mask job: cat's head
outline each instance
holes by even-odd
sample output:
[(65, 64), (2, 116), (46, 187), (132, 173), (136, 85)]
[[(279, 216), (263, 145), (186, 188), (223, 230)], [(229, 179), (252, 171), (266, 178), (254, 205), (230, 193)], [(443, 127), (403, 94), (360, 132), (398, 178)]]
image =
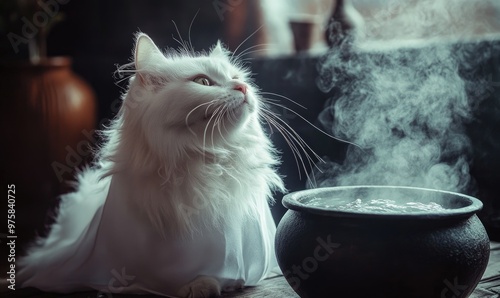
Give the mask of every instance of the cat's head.
[(171, 50), (163, 54), (147, 35), (140, 33), (137, 37), (134, 55), (135, 75), (131, 79), (130, 87), (124, 103), (126, 120), (128, 124), (140, 129), (151, 146), (159, 150), (163, 150), (174, 142), (181, 147), (213, 147), (224, 142), (228, 142), (251, 122), (256, 122), (259, 103), (257, 99), (255, 87), (249, 82), (248, 71), (233, 61), (228, 51), (218, 42), (209, 52), (197, 53), (190, 51), (179, 51)]

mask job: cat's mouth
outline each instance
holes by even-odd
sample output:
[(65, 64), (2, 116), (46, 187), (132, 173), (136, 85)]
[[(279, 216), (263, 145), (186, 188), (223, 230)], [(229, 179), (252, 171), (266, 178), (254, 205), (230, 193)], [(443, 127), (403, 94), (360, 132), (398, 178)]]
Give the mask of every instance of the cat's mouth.
[(183, 126), (191, 130), (197, 127), (205, 127), (205, 130), (208, 125), (213, 125), (218, 126), (222, 125), (227, 126), (229, 121), (229, 123), (234, 124), (239, 123), (241, 119), (245, 118), (245, 111), (252, 112), (254, 108), (246, 97), (240, 99), (231, 101), (231, 102), (222, 104), (216, 107), (212, 107), (201, 112), (197, 117), (191, 114), (185, 120)]
[(246, 97), (245, 98), (237, 103), (234, 103), (227, 107), (228, 112), (225, 114), (228, 114), (229, 117), (238, 118), (240, 117), (243, 112), (244, 107), (247, 105), (249, 106), (249, 103)]
[[(225, 117), (241, 110), (245, 105), (249, 105), (249, 103), (246, 97), (245, 98), (241, 100), (237, 103), (232, 103), (221, 106), (217, 108), (212, 111), (206, 111), (203, 116), (203, 121), (208, 121), (211, 119), (216, 118), (220, 115), (221, 117)], [(220, 114), (218, 115), (215, 114)]]
[(232, 104), (229, 108), (230, 109), (237, 109), (241, 108), (245, 105), (249, 105), (249, 103), (246, 96), (245, 98), (244, 96), (243, 100), (240, 100), (239, 103)]

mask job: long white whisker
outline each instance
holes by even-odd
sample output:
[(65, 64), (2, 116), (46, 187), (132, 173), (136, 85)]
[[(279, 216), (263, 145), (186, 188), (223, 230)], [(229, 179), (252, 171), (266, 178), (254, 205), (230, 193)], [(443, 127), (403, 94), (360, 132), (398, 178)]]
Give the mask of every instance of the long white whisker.
[(186, 44), (185, 45), (185, 41), (183, 40), (177, 25), (176, 25), (175, 21), (172, 20), (172, 24), (173, 23), (179, 38), (179, 40), (176, 40), (174, 37), (173, 39), (180, 43), (183, 48), (186, 52), (189, 52), (189, 50)]
[(271, 134), (271, 136), (274, 132), (273, 127), (269, 122), (267, 116), (263, 115), (261, 116), (263, 116), (263, 120), (267, 123), (267, 127), (268, 125), (270, 132), (269, 130), (269, 134)]
[(258, 28), (246, 38), (243, 40), (233, 52), (231, 56), (230, 60), (233, 60), (235, 54), (242, 45), (249, 39), (259, 31), (264, 25), (262, 25)]
[[(230, 142), (225, 139), (223, 134), (221, 130), (221, 125), (220, 125), (222, 122), (222, 125), (225, 131), (227, 132), (227, 128), (225, 126), (225, 122), (223, 121), (219, 121), (218, 125), (218, 129), (219, 133), (226, 144), (231, 145)], [(222, 115), (220, 120), (224, 119), (228, 111), (228, 110), (227, 106), (223, 111)]]
[(191, 48), (191, 50), (194, 54), (194, 48), (191, 41), (191, 29), (195, 20), (197, 16), (200, 11), (200, 9), (198, 9), (190, 24), (188, 31), (188, 39), (189, 45)]
[(236, 115), (236, 112), (233, 110), (229, 110), (228, 112), (230, 116), (230, 119), (232, 120), (230, 120), (233, 125), (237, 124), (238, 119)]
[(182, 42), (173, 36), (172, 35), (172, 39), (178, 43), (179, 43), (182, 48), (185, 49), (185, 45), (182, 43), (184, 42)]
[(268, 120), (278, 131), (283, 137), (286, 143), (287, 143), (290, 148), (296, 163), (298, 172), (299, 179), (302, 179), (299, 162), (300, 159), (300, 164), (302, 164), (302, 168), (303, 168), (307, 176), (307, 171), (303, 160), (299, 150), (295, 144), (290, 137), (288, 131), (276, 121), (270, 115), (266, 115), (268, 116), (264, 116), (269, 119)]
[(193, 133), (195, 136), (196, 134), (195, 132), (191, 130), (188, 120), (191, 114), (197, 109), (205, 105), (209, 105), (207, 106), (207, 110), (215, 101), (216, 100), (212, 100), (212, 101), (200, 104), (194, 108), (190, 110), (187, 114), (185, 118), (185, 123), (188, 128), (192, 134)]
[[(315, 171), (313, 170), (312, 169), (311, 174), (313, 176), (312, 180), (310, 177), (309, 180), (311, 183), (312, 188), (317, 188), (317, 184), (315, 175)], [(320, 172), (322, 172), (321, 170)]]
[(227, 118), (232, 125), (233, 125), (237, 124), (234, 122), (238, 120), (237, 119), (233, 110), (228, 108), (227, 111), (228, 116)]
[[(251, 46), (240, 52), (235, 58), (237, 60), (246, 55), (254, 51), (250, 51), (250, 50), (258, 47), (271, 45), (273, 45), (269, 43), (267, 44), (260, 44)], [(258, 49), (258, 51), (266, 51), (267, 49), (268, 48), (264, 48), (262, 49)]]
[[(223, 113), (222, 119), (227, 119), (230, 117), (229, 112), (230, 114), (229, 107), (226, 107)], [(225, 138), (220, 130), (220, 125), (219, 127), (219, 132), (222, 136), (223, 139), (227, 145), (232, 146), (234, 145)], [(225, 127), (226, 122), (225, 121), (221, 121), (223, 129), (227, 133), (229, 132), (226, 126)]]
[[(299, 161), (299, 157), (301, 160), (302, 164), (303, 164), (300, 152), (296, 146), (289, 138), (289, 137), (282, 127), (274, 120), (270, 118), (268, 120), (278, 131), (280, 133), (291, 150), (297, 166), (299, 179), (301, 179), (301, 175)], [(270, 116), (265, 116), (268, 117)]]
[[(324, 163), (324, 160), (317, 154), (315, 152), (286, 122), (278, 117), (275, 113), (263, 109), (262, 111), (270, 117), (274, 117), (277, 121), (273, 121), (273, 125), (275, 125), (279, 130), (281, 134), (285, 137), (283, 133), (284, 131), (289, 136), (291, 140), (294, 140), (296, 144), (300, 147), (306, 156), (308, 165), (312, 169), (314, 166), (319, 172), (323, 172), (322, 171), (313, 160), (305, 149), (304, 146), (312, 152), (315, 158), (319, 160), (320, 162)], [(304, 163), (302, 159), (300, 158), (305, 172), (308, 179), (315, 185), (315, 177), (313, 174), (313, 181), (310, 177)], [(278, 121), (283, 123), (287, 128), (276, 122)], [(300, 172), (299, 175), (300, 178)]]
[(313, 154), (315, 158), (324, 163), (323, 159), (317, 154), (316, 153), (302, 138), (291, 126), (282, 119), (278, 117), (276, 119), (280, 121), (282, 123), (288, 128), (290, 133), (296, 138), (297, 142), (298, 142), (309, 149)]
[[(214, 135), (215, 127), (219, 125), (222, 116), (226, 107), (224, 105), (221, 110), (219, 110), (216, 117), (213, 126), (212, 124), (211, 136), (212, 146), (213, 146), (215, 142), (214, 141)], [(221, 136), (222, 138), (222, 135)]]
[[(237, 60), (243, 63), (246, 63), (247, 62), (255, 59), (255, 57), (251, 56), (250, 57), (242, 58), (238, 58)], [(247, 54), (251, 54), (260, 52), (264, 52), (267, 50), (262, 49), (260, 50), (256, 50), (245, 53)]]
[[(208, 110), (212, 105), (213, 104), (209, 105), (205, 108), (205, 112), (204, 113), (205, 117), (206, 117), (208, 113)], [(213, 100), (210, 102), (215, 103), (216, 100)]]
[(121, 69), (117, 71), (119, 74), (124, 73), (134, 73), (138, 72), (134, 69)]
[[(222, 121), (222, 125), (225, 132), (228, 132), (227, 127), (225, 125), (225, 121)], [(227, 108), (225, 112), (224, 113), (224, 117), (227, 113), (228, 115), (228, 109)], [(224, 118), (228, 119), (230, 117), (228, 116)]]
[(218, 112), (215, 112), (213, 116), (215, 116), (214, 123), (213, 121), (211, 132), (210, 138), (212, 146), (212, 149), (214, 149), (214, 129), (216, 125), (217, 120), (220, 115), (220, 110), (216, 111)]
[[(220, 106), (216, 108), (214, 112), (209, 119), (205, 127), (203, 135), (203, 151), (206, 152), (206, 134), (209, 126), (211, 122), (214, 118), (216, 115), (218, 111), (221, 107)], [(213, 144), (212, 145), (213, 147)]]
[[(279, 97), (283, 99), (285, 99), (289, 101), (306, 110), (308, 109), (304, 106), (293, 100), (288, 97), (275, 93), (269, 92), (261, 92), (263, 91), (259, 92), (262, 95), (271, 95)], [(264, 98), (265, 100), (269, 100), (269, 98)]]
[(257, 49), (255, 50), (249, 51), (245, 53), (245, 54), (238, 58), (236, 59), (243, 61), (247, 60), (251, 60), (255, 58), (251, 56), (250, 57), (244, 58), (243, 57), (254, 53), (265, 52), (268, 50), (266, 49)]
[(292, 109), (289, 108), (281, 104), (279, 104), (272, 102), (268, 102), (268, 103), (282, 108), (286, 110), (291, 112), (296, 115), (304, 121), (323, 134), (331, 138), (339, 141), (345, 143), (350, 144), (359, 148), (364, 151), (362, 147), (352, 142), (347, 141), (336, 137), (324, 131), (316, 126), (304, 117), (299, 114)]
[[(124, 81), (127, 80), (128, 80), (133, 76), (131, 75), (127, 76), (125, 76), (117, 81), (116, 80), (115, 84), (119, 84)], [(122, 88), (123, 90), (127, 90), (127, 88)]]
[[(226, 141), (223, 136), (223, 135), (220, 130), (220, 124), (225, 111), (225, 108), (223, 108), (219, 114), (216, 120), (215, 119), (215, 124), (212, 128), (212, 137), (216, 126), (217, 128), (217, 129), (221, 138), (222, 138), (225, 143)], [(212, 141), (213, 143), (213, 140)]]

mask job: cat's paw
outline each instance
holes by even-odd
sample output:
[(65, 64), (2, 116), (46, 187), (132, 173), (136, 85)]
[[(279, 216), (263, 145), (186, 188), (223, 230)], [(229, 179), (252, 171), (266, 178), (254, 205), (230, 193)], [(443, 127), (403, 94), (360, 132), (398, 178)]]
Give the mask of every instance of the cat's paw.
[(200, 298), (219, 297), (221, 293), (220, 283), (214, 278), (206, 276), (200, 276), (195, 279), (181, 288), (178, 292), (177, 295), (184, 298)]

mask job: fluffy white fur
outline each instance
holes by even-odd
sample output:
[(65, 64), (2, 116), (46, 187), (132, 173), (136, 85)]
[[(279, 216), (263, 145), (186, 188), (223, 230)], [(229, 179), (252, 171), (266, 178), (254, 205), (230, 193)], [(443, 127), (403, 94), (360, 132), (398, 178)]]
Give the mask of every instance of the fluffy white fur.
[(260, 126), (262, 103), (257, 97), (255, 88), (249, 81), (247, 71), (231, 59), (230, 55), (219, 43), (208, 53), (195, 53), (187, 49), (162, 53), (148, 36), (138, 33), (134, 55), (134, 71), (119, 114), (105, 134), (106, 142), (98, 151), (96, 166), (81, 173), (77, 192), (63, 196), (57, 220), (47, 238), (41, 239), (19, 263), (22, 269), (18, 274), (18, 281), (23, 287), (32, 286), (48, 291), (67, 292), (92, 288), (106, 292), (116, 292), (116, 273), (125, 270), (129, 277), (118, 292), (147, 293), (175, 296), (200, 296), (255, 283), (269, 275), (276, 265), (274, 257), (274, 225), (268, 206), (272, 190), (284, 191), (282, 181), (274, 169), (278, 161), (271, 144)]

